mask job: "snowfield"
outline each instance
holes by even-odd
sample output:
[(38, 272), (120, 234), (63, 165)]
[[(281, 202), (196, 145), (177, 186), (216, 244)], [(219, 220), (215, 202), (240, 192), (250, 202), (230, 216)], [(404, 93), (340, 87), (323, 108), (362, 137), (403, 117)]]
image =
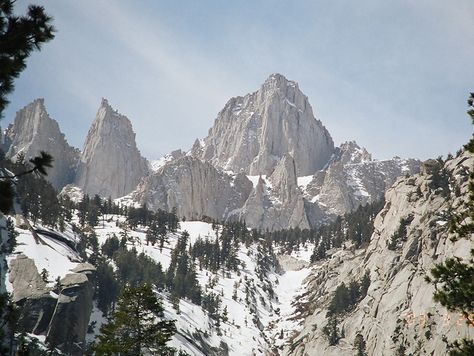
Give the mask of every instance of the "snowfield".
[[(273, 269), (267, 273), (266, 280), (262, 281), (256, 276), (258, 248), (253, 244), (247, 247), (242, 244), (238, 252), (238, 257), (242, 264), (238, 272), (221, 271), (214, 273), (196, 266), (197, 278), (202, 290), (207, 293), (213, 292), (221, 296), (222, 303), (219, 311), (227, 310), (227, 321), (221, 321), (219, 328), (202, 307), (182, 299), (179, 304), (179, 312), (173, 308), (166, 291), (158, 292), (163, 301), (166, 317), (175, 320), (178, 331), (173, 338), (171, 345), (192, 355), (206, 356), (210, 350), (221, 348), (227, 349), (230, 356), (262, 355), (271, 348), (282, 346), (293, 332), (298, 329), (298, 322), (290, 319), (295, 310), (294, 302), (304, 291), (304, 281), (311, 269), (310, 267), (288, 271)], [(31, 231), (16, 228), (19, 233), (17, 249), (8, 259), (8, 263), (21, 252), (34, 260), (39, 272), (44, 268), (49, 272), (49, 279), (51, 287), (58, 276), (62, 278), (72, 270), (81, 260), (77, 253), (66, 244), (43, 234), (38, 234), (40, 240), (36, 241)], [(181, 233), (187, 231), (190, 236), (189, 243), (194, 243), (198, 238), (214, 240), (217, 235), (211, 224), (199, 221), (180, 222), (180, 229), (175, 233), (168, 233), (168, 241), (160, 252), (159, 245), (151, 246), (146, 243), (146, 230), (139, 228), (128, 231), (128, 235), (133, 237), (128, 247), (135, 247), (138, 253), (142, 252), (161, 264), (164, 271), (168, 268), (171, 258), (171, 253)], [(118, 215), (107, 215), (99, 223), (95, 230), (100, 246), (114, 234), (119, 238), (125, 218)], [(87, 336), (87, 341), (92, 342), (105, 318), (95, 305), (89, 322), (96, 322), (94, 333)], [(300, 251), (293, 253), (291, 257), (307, 266), (312, 250), (312, 246), (302, 246)], [(59, 235), (73, 243), (77, 243), (78, 239), (70, 229)], [(272, 298), (265, 287), (268, 283), (275, 293)], [(11, 292), (12, 286), (7, 282), (7, 289)]]

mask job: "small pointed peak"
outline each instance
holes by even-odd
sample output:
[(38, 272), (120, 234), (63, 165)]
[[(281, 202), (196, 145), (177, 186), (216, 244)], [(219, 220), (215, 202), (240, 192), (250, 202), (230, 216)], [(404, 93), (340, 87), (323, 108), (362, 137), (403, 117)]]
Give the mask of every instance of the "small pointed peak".
[(30, 107), (34, 107), (34, 108), (38, 107), (42, 110), (45, 111), (45, 109), (44, 98), (38, 98), (32, 101), (32, 102), (25, 106), (25, 108)]
[(274, 86), (278, 87), (287, 86), (297, 87), (297, 83), (293, 81), (287, 79), (284, 75), (277, 73), (273, 73), (266, 79), (263, 85), (264, 87), (268, 87), (268, 86), (272, 87)]
[(341, 144), (340, 148), (341, 154), (341, 160), (344, 164), (349, 163), (361, 163), (365, 162), (372, 161), (372, 157), (370, 153), (365, 148), (358, 145), (356, 141), (352, 140), (353, 141), (347, 141)]
[(109, 108), (111, 107), (107, 99), (103, 97), (102, 97), (101, 101), (101, 105), (100, 106), (102, 107)]

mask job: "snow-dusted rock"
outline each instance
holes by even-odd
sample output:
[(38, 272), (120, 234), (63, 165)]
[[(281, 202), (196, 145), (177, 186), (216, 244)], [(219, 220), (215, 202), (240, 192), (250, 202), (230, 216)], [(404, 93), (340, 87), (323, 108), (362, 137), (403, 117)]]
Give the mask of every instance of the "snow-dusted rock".
[(310, 227), (307, 217), (301, 192), (299, 190), (297, 185), (296, 168), (295, 161), (289, 154), (285, 154), (275, 168), (273, 174), (269, 177), (268, 182), (259, 177), (258, 182), (245, 204), (239, 211), (234, 212), (238, 219), (246, 221), (249, 226), (257, 227), (263, 230), (270, 230), (270, 231), (292, 227), (306, 228)]
[(39, 155), (40, 151), (45, 151), (52, 155), (54, 159), (53, 166), (48, 172), (47, 178), (57, 190), (73, 181), (76, 167), (79, 157), (79, 151), (68, 144), (63, 133), (60, 130), (58, 123), (48, 115), (44, 103), (44, 99), (37, 99), (17, 112), (14, 122), (7, 128), (5, 138), (6, 145), (8, 149), (6, 156), (11, 159), (15, 160), (18, 154), (22, 153), (27, 160), (35, 156)]
[(384, 161), (373, 160), (371, 156), (365, 149), (360, 147), (354, 142), (346, 142), (339, 147), (326, 168), (316, 173), (313, 178), (305, 187), (305, 197), (308, 201), (316, 204), (329, 215), (341, 215), (358, 207), (381, 199), (386, 191), (395, 181), (399, 176), (416, 174), (420, 169), (421, 162), (414, 159), (401, 159), (397, 157)]
[(242, 173), (233, 177), (218, 170), (209, 163), (190, 156), (185, 156), (168, 163), (161, 167), (158, 171), (144, 179), (132, 195), (133, 199), (141, 204), (146, 203), (150, 209), (161, 209), (170, 211), (176, 207), (178, 216), (193, 219), (207, 216), (220, 220), (226, 219), (229, 212), (242, 206), (246, 200), (252, 188), (252, 184)]
[(91, 195), (98, 194), (102, 196), (115, 198), (123, 196), (135, 189), (141, 178), (148, 174), (148, 165), (146, 161), (141, 155), (136, 145), (134, 133), (129, 119), (125, 116), (120, 114), (110, 106), (107, 100), (103, 99), (94, 121), (88, 133), (84, 147), (75, 184), (82, 188), (84, 192)]
[(300, 90), (297, 83), (288, 80), (280, 74), (272, 74), (265, 82), (259, 90), (243, 97), (237, 97), (230, 99), (223, 109), (218, 115), (207, 137), (201, 142), (197, 141), (193, 148), (193, 154), (209, 162), (218, 167), (236, 172), (242, 171), (251, 175), (269, 175), (284, 155), (289, 154), (295, 159), (297, 175), (306, 175), (311, 174), (320, 169), (327, 163), (334, 150), (332, 138), (321, 122), (315, 119), (307, 97)]

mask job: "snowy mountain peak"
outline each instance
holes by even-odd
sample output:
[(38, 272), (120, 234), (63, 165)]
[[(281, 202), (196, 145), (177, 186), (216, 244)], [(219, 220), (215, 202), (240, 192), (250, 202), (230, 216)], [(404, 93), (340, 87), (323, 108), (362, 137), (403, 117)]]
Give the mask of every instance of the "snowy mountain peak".
[(264, 83), (258, 91), (248, 94), (243, 97), (231, 98), (218, 115), (213, 126), (210, 130), (202, 145), (193, 147), (194, 155), (213, 164), (218, 167), (236, 172), (242, 171), (251, 175), (270, 174), (284, 155), (289, 154), (296, 160), (298, 175), (304, 175), (311, 174), (322, 168), (328, 161), (334, 150), (334, 146), (331, 136), (321, 122), (315, 119), (307, 97), (301, 92), (296, 83), (288, 80), (280, 74), (272, 74)]

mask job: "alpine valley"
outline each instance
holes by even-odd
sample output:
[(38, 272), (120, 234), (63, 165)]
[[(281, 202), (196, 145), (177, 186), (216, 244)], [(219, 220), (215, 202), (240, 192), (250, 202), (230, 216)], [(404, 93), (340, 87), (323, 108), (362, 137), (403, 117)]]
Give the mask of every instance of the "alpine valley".
[(48, 115), (44, 100), (39, 98), (18, 111), (12, 124), (2, 134), (2, 148), (9, 163), (2, 167), (3, 176), (28, 168), (28, 160), (46, 150), (55, 159), (45, 178), (30, 175), (16, 178), (14, 212), (1, 216), (0, 292), (10, 292), (17, 309), (19, 334), (52, 354), (87, 355), (116, 306), (121, 287), (149, 283), (164, 304), (163, 320), (176, 320), (176, 331), (169, 345), (190, 355), (446, 355), (449, 341), (470, 336), (464, 317), (433, 301), (434, 286), (425, 279), (434, 265), (454, 256), (468, 260), (474, 239), (455, 239), (449, 228), (450, 217), (463, 212), (468, 199), (470, 172), (474, 164), (474, 155), (461, 149), (456, 155), (422, 162), (414, 158), (378, 160), (353, 140), (336, 146), (322, 122), (315, 118), (311, 104), (295, 82), (273, 73), (256, 92), (230, 99), (219, 112), (206, 138), (196, 139), (190, 150), (176, 150), (153, 162), (140, 155), (131, 121), (103, 99), (81, 150), (69, 145), (57, 122)]

